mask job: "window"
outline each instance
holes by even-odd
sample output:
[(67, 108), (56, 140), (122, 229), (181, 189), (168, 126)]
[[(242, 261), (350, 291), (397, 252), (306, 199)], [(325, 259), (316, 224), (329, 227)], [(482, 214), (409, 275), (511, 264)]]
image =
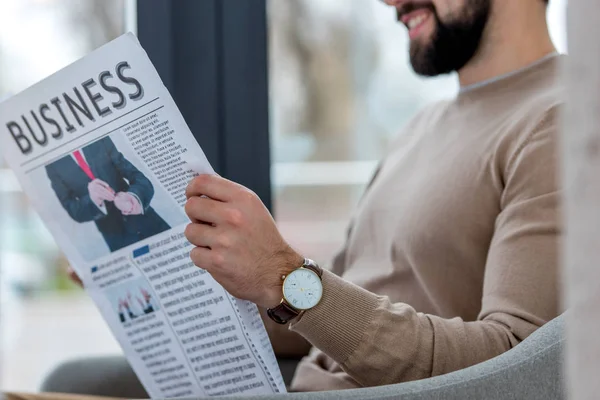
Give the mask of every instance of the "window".
[[(63, 271), (68, 263), (57, 248), (52, 238), (28, 203), (11, 171), (7, 169), (4, 160), (0, 160), (0, 326), (0, 386), (5, 390), (35, 390), (44, 374), (61, 360), (83, 354), (101, 353), (118, 351), (118, 347), (90, 300), (68, 282)], [(125, 29), (125, 7), (131, 5), (122, 0), (2, 0), (0, 4), (0, 98), (5, 98), (22, 90), (81, 57), (93, 49), (122, 34)]]

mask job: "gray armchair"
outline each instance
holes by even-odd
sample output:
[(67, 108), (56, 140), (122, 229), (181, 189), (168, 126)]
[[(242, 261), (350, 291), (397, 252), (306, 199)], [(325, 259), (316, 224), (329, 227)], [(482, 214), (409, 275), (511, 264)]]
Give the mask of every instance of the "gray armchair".
[[(478, 399), (493, 400), (516, 399), (539, 400), (564, 400), (563, 359), (562, 355), (564, 347), (564, 316), (560, 316), (542, 327), (516, 347), (493, 359), (460, 371), (424, 380), (372, 388), (327, 392), (245, 397), (232, 397), (238, 400), (260, 400), (307, 399), (325, 400), (342, 399), (346, 400), (389, 399), (415, 400), (419, 399), (467, 400)], [(124, 360), (106, 359), (103, 364), (100, 359), (94, 370), (93, 377), (81, 375), (81, 365), (76, 361), (65, 364), (50, 375), (42, 386), (42, 391), (74, 393), (83, 393), (124, 397), (145, 397), (145, 392)], [(283, 375), (289, 375), (288, 366), (282, 363)], [(110, 387), (101, 384), (110, 382)]]

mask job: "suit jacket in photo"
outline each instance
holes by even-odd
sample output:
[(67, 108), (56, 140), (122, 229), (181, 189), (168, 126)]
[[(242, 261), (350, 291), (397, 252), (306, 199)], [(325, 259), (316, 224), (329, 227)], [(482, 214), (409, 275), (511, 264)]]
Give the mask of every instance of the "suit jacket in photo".
[(70, 155), (66, 156), (45, 167), (52, 187), (60, 202), (71, 218), (80, 223), (93, 221), (104, 238), (111, 252), (170, 229), (169, 225), (149, 206), (155, 192), (153, 186), (149, 179), (121, 154), (108, 136), (85, 147), (82, 151), (94, 177), (107, 183), (116, 192), (129, 192), (135, 194), (141, 202), (144, 211), (142, 215), (122, 215), (121, 211), (117, 209), (113, 202), (105, 202), (106, 214), (101, 211), (92, 201), (89, 195), (88, 188), (91, 179)]

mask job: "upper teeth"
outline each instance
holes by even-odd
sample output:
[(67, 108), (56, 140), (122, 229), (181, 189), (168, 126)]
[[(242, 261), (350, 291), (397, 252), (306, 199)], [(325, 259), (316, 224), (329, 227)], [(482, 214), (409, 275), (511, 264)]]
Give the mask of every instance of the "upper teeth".
[(426, 17), (424, 14), (420, 14), (420, 15), (410, 19), (407, 24), (409, 29), (412, 29), (421, 24)]

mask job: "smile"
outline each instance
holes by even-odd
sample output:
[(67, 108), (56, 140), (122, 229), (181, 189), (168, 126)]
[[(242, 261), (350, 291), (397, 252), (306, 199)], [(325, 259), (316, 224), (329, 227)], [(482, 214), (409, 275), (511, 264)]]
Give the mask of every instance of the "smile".
[(411, 39), (416, 38), (420, 33), (425, 23), (431, 16), (432, 12), (429, 10), (422, 9), (422, 10), (415, 11), (402, 16), (401, 21), (405, 24), (409, 31), (409, 35)]
[(423, 22), (426, 18), (426, 16), (422, 14), (418, 16), (410, 19), (407, 24), (409, 29), (411, 29), (415, 28)]

